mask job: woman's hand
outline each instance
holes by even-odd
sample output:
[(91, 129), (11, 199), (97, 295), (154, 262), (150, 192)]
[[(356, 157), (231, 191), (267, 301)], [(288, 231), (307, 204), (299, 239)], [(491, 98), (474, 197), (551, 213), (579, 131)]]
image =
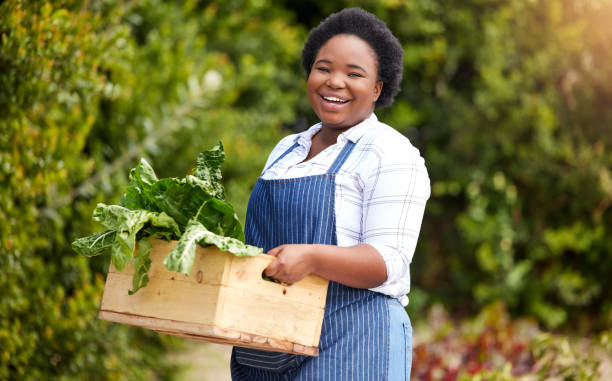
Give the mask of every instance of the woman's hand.
[(291, 284), (299, 281), (314, 272), (315, 268), (315, 261), (313, 257), (313, 252), (314, 246), (306, 244), (286, 244), (271, 249), (267, 254), (277, 258), (264, 270), (265, 275), (284, 283)]

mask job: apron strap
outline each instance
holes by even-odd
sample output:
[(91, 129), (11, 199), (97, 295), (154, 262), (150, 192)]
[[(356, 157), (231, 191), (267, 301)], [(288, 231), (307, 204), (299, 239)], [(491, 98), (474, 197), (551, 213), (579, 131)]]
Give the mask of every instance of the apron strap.
[[(349, 140), (344, 147), (338, 156), (332, 164), (326, 174), (335, 174), (342, 166), (352, 151), (356, 143)], [(263, 174), (272, 167), (285, 156), (289, 153), (296, 147), (299, 145), (297, 141), (283, 153), (268, 166), (262, 173)]]
[(268, 170), (272, 167), (280, 160), (289, 153), (296, 147), (299, 145), (298, 142), (296, 142), (290, 147), (265, 169), (262, 173), (262, 175)]
[(338, 156), (328, 170), (327, 174), (336, 174), (341, 167), (344, 163), (352, 151), (356, 144), (349, 140), (344, 147)]

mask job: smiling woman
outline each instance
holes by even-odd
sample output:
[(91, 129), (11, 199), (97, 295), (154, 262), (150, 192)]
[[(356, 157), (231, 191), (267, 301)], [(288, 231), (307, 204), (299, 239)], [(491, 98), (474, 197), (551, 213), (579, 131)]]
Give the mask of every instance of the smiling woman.
[(409, 268), (419, 232), (426, 202), (430, 193), (430, 185), (423, 159), (407, 138), (378, 120), (373, 112), (376, 107), (391, 104), (401, 81), (402, 47), (383, 22), (373, 15), (360, 9), (347, 9), (330, 16), (311, 32), (303, 51), (302, 62), (307, 74), (307, 91), (310, 103), (321, 122), (300, 133), (283, 138), (271, 154), (249, 200), (245, 232), (247, 243), (260, 247), (277, 258), (265, 270), (266, 275), (289, 285), (312, 273), (330, 280), (318, 357), (296, 356), (235, 347), (232, 354), (231, 370), (233, 380), (409, 380), (411, 365), (412, 328), (405, 310), (410, 283)]
[[(380, 95), (383, 85), (382, 81), (378, 79), (376, 55), (367, 43), (357, 36), (349, 34), (341, 34), (332, 38), (322, 46), (315, 60), (314, 66), (308, 78), (307, 85), (308, 96), (313, 109), (321, 120), (323, 128), (319, 134), (315, 135), (316, 140), (323, 140), (323, 147), (335, 143), (338, 135), (365, 119), (373, 112), (375, 103)], [(312, 157), (319, 152), (311, 152)]]

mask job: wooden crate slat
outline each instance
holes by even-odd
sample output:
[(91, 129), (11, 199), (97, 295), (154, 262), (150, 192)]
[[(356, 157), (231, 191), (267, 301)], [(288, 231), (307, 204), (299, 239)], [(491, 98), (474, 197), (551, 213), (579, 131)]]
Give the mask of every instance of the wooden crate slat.
[(296, 303), (289, 300), (259, 293), (247, 292), (242, 289), (236, 289), (229, 287), (225, 287), (220, 290), (219, 306), (216, 323), (220, 327), (244, 331), (244, 327), (248, 327), (248, 332), (267, 337), (274, 337), (283, 341), (289, 341), (308, 346), (314, 346), (318, 345), (320, 333), (320, 326), (324, 313), (324, 309)]
[(214, 324), (216, 310), (219, 291), (219, 287), (210, 285), (182, 281), (161, 279), (152, 279), (147, 286), (141, 289), (133, 295), (128, 295), (128, 291), (132, 286), (132, 276), (120, 273), (109, 273), (107, 279), (101, 306), (102, 310), (121, 312), (144, 316), (148, 316), (173, 320), (186, 321), (203, 324)]
[(247, 334), (232, 330), (220, 329), (214, 326), (203, 325), (191, 323), (146, 317), (141, 316), (102, 310), (98, 313), (100, 319), (117, 323), (133, 325), (163, 333), (196, 341), (207, 342), (229, 345), (235, 345), (252, 348), (303, 355), (314, 356), (318, 355), (318, 347), (312, 347), (276, 340), (261, 336)]

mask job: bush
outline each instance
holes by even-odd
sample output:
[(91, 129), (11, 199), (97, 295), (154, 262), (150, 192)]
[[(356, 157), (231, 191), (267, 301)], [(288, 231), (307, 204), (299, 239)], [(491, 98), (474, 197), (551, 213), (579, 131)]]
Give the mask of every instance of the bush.
[(594, 380), (604, 376), (598, 368), (601, 356), (596, 356), (595, 352), (603, 350), (595, 339), (586, 344), (581, 344), (568, 337), (542, 332), (533, 319), (525, 319), (511, 320), (505, 306), (499, 302), (485, 307), (476, 317), (464, 321), (460, 324), (453, 323), (443, 308), (439, 305), (430, 309), (427, 321), (416, 325), (412, 377), (417, 380), (530, 380), (554, 379)]
[[(261, 1), (229, 1), (226, 8), (192, 2), (134, 1), (85, 2), (76, 0), (22, 2), (14, 0), (0, 3), (0, 179), (4, 185), (0, 193), (0, 286), (4, 292), (0, 304), (0, 379), (101, 379), (171, 379), (175, 372), (164, 353), (179, 347), (179, 340), (140, 329), (102, 322), (96, 317), (109, 258), (81, 259), (70, 248), (71, 240), (100, 229), (90, 221), (96, 202), (116, 203), (127, 180), (126, 172), (142, 156), (147, 156), (163, 176), (184, 176), (200, 151), (221, 138), (228, 154), (225, 183), (232, 203), (245, 207), (250, 185), (255, 180), (268, 152), (280, 136), (281, 125), (294, 119), (292, 104), (301, 85), (291, 80), (299, 69), (299, 54), (294, 54), (301, 29), (290, 25), (290, 18)], [(234, 37), (249, 39), (249, 44), (232, 44)]]
[(85, 259), (76, 256), (69, 248), (71, 230), (83, 220), (85, 211), (65, 206), (58, 208), (50, 207), (59, 199), (70, 193), (72, 187), (88, 175), (94, 162), (81, 152), (94, 125), (98, 111), (98, 103), (111, 83), (103, 72), (113, 66), (109, 63), (124, 59), (123, 42), (130, 31), (99, 12), (73, 1), (35, 2), (4, 1), (0, 6), (0, 88), (0, 131), (0, 178), (4, 186), (0, 193), (0, 287), (3, 291), (0, 308), (0, 379), (38, 380), (43, 379), (136, 379), (167, 378), (173, 368), (159, 356), (167, 347), (168, 340), (139, 330), (127, 329), (104, 323), (96, 319), (103, 282), (101, 276), (91, 272)]

